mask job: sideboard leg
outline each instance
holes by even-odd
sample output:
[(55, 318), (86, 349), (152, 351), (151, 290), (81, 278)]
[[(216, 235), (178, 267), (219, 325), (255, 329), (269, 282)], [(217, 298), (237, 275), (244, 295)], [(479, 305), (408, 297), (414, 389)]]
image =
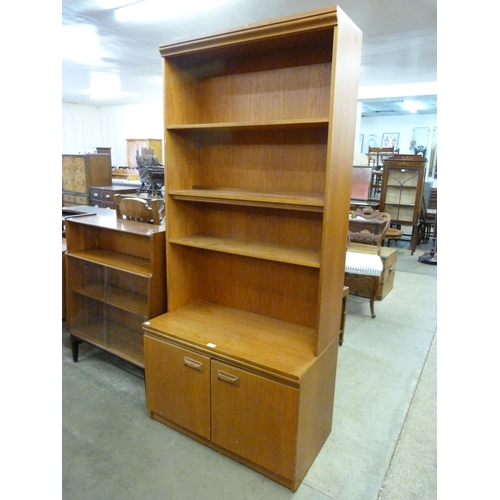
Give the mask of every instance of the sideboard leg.
[(78, 361), (79, 345), (83, 342), (78, 339), (72, 335), (70, 335), (71, 348), (72, 352), (73, 361), (76, 362)]

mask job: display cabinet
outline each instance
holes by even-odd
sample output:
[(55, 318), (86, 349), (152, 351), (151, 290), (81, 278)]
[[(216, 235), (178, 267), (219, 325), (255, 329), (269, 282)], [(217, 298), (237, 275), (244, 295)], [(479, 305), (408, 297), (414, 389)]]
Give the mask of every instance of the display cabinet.
[(111, 158), (110, 154), (94, 154), (72, 155), (62, 154), (62, 206), (83, 205), (89, 205), (89, 191), (91, 186), (103, 186), (112, 184), (111, 163)]
[(418, 155), (394, 155), (384, 161), (383, 179), (380, 203), (380, 211), (389, 213), (391, 217), (391, 225), (406, 226), (411, 227), (410, 246), (412, 256), (418, 241), (418, 226), (423, 184), (427, 159)]
[(361, 33), (340, 9), (328, 8), (161, 47), (164, 66), (167, 258), (168, 312), (144, 323), (147, 404), (153, 418), (175, 428), (295, 490), (331, 431), (336, 366), (342, 313), (344, 268), (354, 146)]
[(90, 215), (66, 219), (66, 272), (67, 278), (66, 327), (71, 337), (74, 361), (78, 360), (78, 343), (85, 341), (114, 354), (140, 367), (144, 367), (144, 356), (142, 322), (166, 312), (165, 254), (165, 233), (163, 227), (150, 224), (128, 221), (106, 216)]
[(161, 164), (163, 164), (163, 154), (162, 139), (126, 139), (127, 145), (127, 161), (128, 167), (133, 168), (137, 167), (136, 157), (141, 148), (149, 148), (154, 150), (154, 156), (156, 156)]

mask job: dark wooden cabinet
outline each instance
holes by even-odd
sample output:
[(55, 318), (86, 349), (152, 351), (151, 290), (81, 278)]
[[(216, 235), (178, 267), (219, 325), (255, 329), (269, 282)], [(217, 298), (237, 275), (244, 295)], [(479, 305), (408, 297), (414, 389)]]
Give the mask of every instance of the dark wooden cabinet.
[(109, 186), (94, 186), (89, 189), (90, 200), (89, 204), (96, 207), (115, 209), (114, 194), (137, 194), (138, 189), (137, 187), (115, 186), (111, 185)]
[(417, 246), (419, 217), (426, 163), (427, 159), (418, 155), (394, 155), (384, 161), (382, 189), (380, 203), (380, 211), (386, 212), (391, 215), (391, 224), (396, 224), (400, 226), (411, 226), (411, 234), (410, 247), (412, 256)]
[(165, 132), (168, 312), (144, 323), (147, 404), (152, 417), (179, 430), (295, 490), (303, 478), (331, 431), (336, 365), (344, 295), (343, 284), (355, 130), (361, 33), (339, 8), (328, 8), (161, 47), (165, 81), (164, 100)]

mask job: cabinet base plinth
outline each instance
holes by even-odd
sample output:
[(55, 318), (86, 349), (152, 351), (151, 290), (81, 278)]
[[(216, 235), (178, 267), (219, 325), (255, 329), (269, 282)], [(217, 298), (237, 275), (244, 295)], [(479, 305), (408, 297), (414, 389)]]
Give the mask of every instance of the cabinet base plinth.
[(154, 412), (150, 411), (150, 417), (155, 420), (201, 443), (226, 456), (273, 480), (291, 490), (295, 492), (300, 484), (303, 478), (297, 479), (290, 479), (277, 474), (257, 464), (231, 452), (192, 432), (182, 427)]

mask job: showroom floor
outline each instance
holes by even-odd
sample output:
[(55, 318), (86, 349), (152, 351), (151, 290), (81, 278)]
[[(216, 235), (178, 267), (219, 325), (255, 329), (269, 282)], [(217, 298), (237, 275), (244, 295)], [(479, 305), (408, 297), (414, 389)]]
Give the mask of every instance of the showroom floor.
[(398, 253), (394, 288), (384, 299), (375, 303), (376, 319), (370, 317), (368, 299), (350, 296), (348, 301), (345, 340), (339, 352), (332, 432), (301, 484), (295, 493), (256, 472), (149, 418), (145, 402), (143, 374), (140, 370), (87, 344), (81, 344), (79, 362), (73, 364), (68, 333), (62, 323), (62, 498), (66, 500), (182, 500), (198, 498), (220, 500), (293, 499), (302, 500), (370, 500), (435, 499), (437, 495), (436, 408), (437, 266), (421, 263), (417, 260), (430, 245), (419, 246), (412, 257), (406, 242), (397, 242)]

